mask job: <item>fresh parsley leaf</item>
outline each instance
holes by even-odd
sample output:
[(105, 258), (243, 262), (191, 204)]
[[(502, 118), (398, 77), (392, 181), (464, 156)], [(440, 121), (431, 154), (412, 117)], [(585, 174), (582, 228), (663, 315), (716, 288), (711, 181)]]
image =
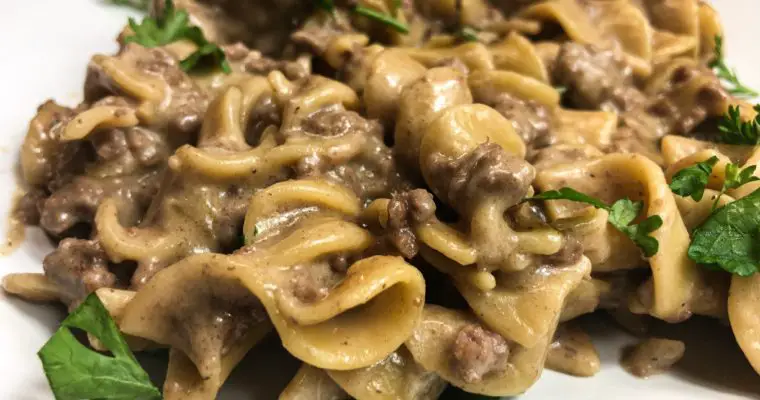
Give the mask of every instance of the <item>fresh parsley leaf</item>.
[(634, 202), (629, 199), (622, 199), (615, 202), (609, 209), (609, 222), (614, 226), (618, 228), (627, 227), (638, 215), (643, 207), (643, 202)]
[(740, 171), (738, 166), (734, 164), (729, 164), (726, 166), (724, 186), (728, 189), (734, 189), (751, 182), (760, 180), (760, 178), (754, 176), (756, 166), (752, 165)]
[(718, 127), (721, 132), (721, 141), (728, 144), (751, 145), (757, 145), (760, 141), (760, 104), (754, 106), (754, 110), (758, 113), (753, 120), (746, 122), (742, 121), (740, 110), (738, 106), (729, 105), (727, 114), (723, 116), (723, 119), (718, 123)]
[(690, 197), (696, 201), (700, 201), (702, 198), (714, 166), (716, 165), (719, 159), (715, 156), (709, 159), (678, 171), (673, 177), (670, 187), (673, 193), (683, 197)]
[(477, 30), (473, 28), (468, 26), (463, 26), (458, 32), (458, 36), (467, 41), (477, 42), (479, 39)]
[(189, 14), (183, 10), (176, 10), (172, 0), (166, 0), (165, 6), (163, 14), (156, 18), (146, 17), (139, 24), (132, 18), (129, 19), (129, 25), (134, 32), (134, 36), (129, 36), (125, 38), (125, 43), (134, 42), (146, 47), (156, 47), (166, 45), (184, 38), (189, 21)]
[(356, 6), (352, 11), (357, 14), (382, 23), (388, 26), (401, 33), (405, 34), (409, 33), (409, 29), (407, 25), (392, 16), (367, 7), (361, 6)]
[(636, 244), (640, 247), (646, 257), (651, 257), (657, 253), (659, 249), (659, 242), (648, 234), (655, 231), (661, 227), (663, 223), (661, 217), (657, 215), (649, 217), (638, 224), (630, 225), (639, 214), (644, 205), (641, 201), (633, 202), (628, 199), (622, 199), (615, 202), (611, 208), (608, 220), (615, 228), (624, 233)]
[(712, 206), (712, 210), (716, 209), (720, 199), (729, 189), (735, 189), (743, 185), (751, 182), (760, 180), (760, 178), (755, 177), (754, 174), (756, 166), (750, 166), (740, 171), (738, 165), (730, 163), (725, 166), (725, 177), (723, 185)]
[(585, 203), (600, 209), (610, 210), (609, 206), (599, 200), (568, 187), (564, 187), (558, 190), (547, 191), (530, 198), (530, 200), (536, 199), (541, 200), (567, 200)]
[(641, 201), (634, 202), (629, 199), (620, 199), (610, 206), (597, 199), (570, 188), (565, 187), (558, 190), (544, 192), (527, 200), (567, 200), (585, 203), (609, 212), (608, 222), (621, 232), (627, 235), (636, 245), (640, 247), (646, 257), (651, 257), (658, 252), (659, 242), (648, 234), (662, 227), (663, 221), (659, 215), (650, 216), (639, 224), (630, 225), (641, 212), (643, 205)]
[(188, 40), (197, 45), (198, 49), (180, 62), (181, 69), (187, 72), (206, 67), (220, 67), (224, 73), (231, 73), (231, 68), (222, 49), (215, 44), (208, 41), (198, 26), (189, 26), (189, 14), (185, 11), (176, 9), (172, 0), (165, 0), (165, 5), (163, 13), (155, 18), (146, 17), (139, 24), (133, 19), (129, 18), (129, 25), (135, 34), (125, 38), (126, 43), (133, 42), (146, 47), (156, 47), (166, 45), (179, 40)]
[(726, 89), (732, 94), (738, 97), (754, 97), (758, 96), (758, 92), (744, 85), (739, 81), (735, 71), (727, 66), (725, 63), (723, 49), (723, 37), (717, 34), (714, 39), (715, 41), (715, 59), (711, 61), (708, 65), (723, 82)]
[(689, 257), (697, 263), (710, 265), (736, 275), (747, 276), (754, 274), (760, 269), (760, 249), (757, 245), (760, 231), (760, 189), (740, 199), (732, 202), (712, 213), (704, 223), (694, 231), (691, 244), (688, 250)]
[(196, 43), (199, 47), (196, 51), (180, 62), (180, 66), (183, 71), (191, 71), (200, 68), (208, 67), (212, 68), (218, 66), (224, 73), (228, 74), (232, 72), (231, 68), (226, 59), (226, 55), (220, 47), (213, 43), (206, 41), (198, 27), (192, 27), (191, 30), (197, 30), (200, 37)]
[[(88, 296), (81, 305), (64, 320), (58, 330), (38, 352), (44, 370), (56, 399), (61, 400), (100, 399), (161, 399), (161, 393), (152, 383), (147, 374), (138, 363), (100, 299), (93, 293)], [(71, 332), (71, 328), (82, 329), (99, 339), (112, 353), (113, 357), (101, 354), (89, 349), (79, 342)]]

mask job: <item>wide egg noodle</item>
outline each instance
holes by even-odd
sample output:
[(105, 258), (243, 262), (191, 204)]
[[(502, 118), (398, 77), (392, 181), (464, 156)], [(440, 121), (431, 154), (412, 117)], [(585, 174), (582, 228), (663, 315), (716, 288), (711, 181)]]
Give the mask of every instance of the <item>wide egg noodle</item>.
[[(371, 244), (371, 235), (357, 226), (337, 217), (342, 211), (355, 212), (358, 199), (352, 196), (332, 197), (329, 183), (291, 181), (275, 185), (256, 194), (252, 201), (253, 223), (260, 223), (263, 216), (257, 212), (301, 206), (302, 201), (324, 210), (315, 214), (294, 213), (295, 225), (278, 241), (271, 243), (266, 240), (252, 244), (257, 251), (226, 256), (217, 254), (191, 256), (159, 273), (130, 302), (120, 325), (124, 332), (167, 344), (188, 357), (197, 368), (197, 374), (216, 391), (226, 377), (229, 357), (235, 357), (238, 351), (246, 351), (253, 344), (245, 336), (227, 341), (207, 343), (209, 337), (227, 337), (236, 330), (222, 324), (210, 324), (216, 314), (232, 315), (230, 323), (249, 322), (248, 334), (269, 327), (268, 323), (257, 318), (242, 318), (240, 301), (250, 305), (243, 309), (254, 309), (260, 301), (288, 350), (301, 359), (319, 367), (340, 370), (364, 367), (382, 359), (402, 343), (417, 323), (423, 305), (424, 285), (420, 273), (398, 258), (378, 256), (364, 259), (354, 264), (336, 286), (332, 287), (322, 299), (307, 303), (295, 296), (289, 287), (296, 273), (310, 263), (316, 263), (330, 254), (361, 251)], [(194, 392), (187, 382), (171, 382), (187, 391)], [(189, 380), (186, 372), (169, 375)], [(181, 354), (175, 355), (178, 364), (186, 363)], [(292, 195), (313, 192), (312, 198)], [(259, 316), (256, 312), (246, 311), (243, 315)], [(164, 289), (177, 288), (178, 292)]]

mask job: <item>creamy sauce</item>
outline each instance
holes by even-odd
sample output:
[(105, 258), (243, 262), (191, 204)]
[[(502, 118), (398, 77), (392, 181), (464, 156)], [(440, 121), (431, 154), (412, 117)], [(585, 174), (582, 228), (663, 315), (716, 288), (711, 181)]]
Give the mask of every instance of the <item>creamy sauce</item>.
[(14, 192), (12, 199), (12, 206), (7, 218), (6, 225), (6, 238), (0, 246), (0, 256), (7, 256), (11, 254), (24, 242), (25, 236), (25, 224), (14, 215), (19, 202), (25, 193), (22, 189), (17, 188)]

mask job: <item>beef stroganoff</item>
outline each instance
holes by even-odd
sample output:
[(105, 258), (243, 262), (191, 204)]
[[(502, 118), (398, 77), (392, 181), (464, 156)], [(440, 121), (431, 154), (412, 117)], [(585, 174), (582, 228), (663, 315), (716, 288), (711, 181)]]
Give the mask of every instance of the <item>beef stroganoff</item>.
[[(538, 380), (544, 367), (577, 376), (592, 376), (600, 370), (600, 357), (576, 318), (598, 311), (630, 327), (646, 317), (677, 324), (697, 315), (728, 322), (749, 363), (760, 373), (760, 321), (750, 305), (760, 303), (760, 259), (753, 247), (760, 222), (760, 152), (760, 108), (749, 101), (758, 94), (743, 84), (725, 60), (718, 14), (702, 0), (317, 0), (311, 1), (119, 0), (145, 11), (143, 20), (130, 20), (119, 36), (117, 54), (93, 56), (87, 68), (83, 102), (74, 108), (46, 101), (32, 120), (19, 155), (25, 192), (12, 211), (15, 219), (42, 228), (58, 245), (42, 262), (44, 273), (7, 275), (3, 290), (31, 301), (62, 302), (71, 313), (38, 354), (54, 394), (60, 399), (127, 398), (213, 399), (239, 361), (267, 336), (276, 334), (289, 354), (303, 363), (279, 399), (437, 399), (445, 390), (496, 397), (523, 394)], [(645, 334), (622, 360), (631, 373), (642, 377), (671, 368), (689, 350), (683, 342)], [(132, 353), (168, 348), (169, 362), (163, 389), (155, 387)], [(86, 347), (71, 331), (86, 331)]]

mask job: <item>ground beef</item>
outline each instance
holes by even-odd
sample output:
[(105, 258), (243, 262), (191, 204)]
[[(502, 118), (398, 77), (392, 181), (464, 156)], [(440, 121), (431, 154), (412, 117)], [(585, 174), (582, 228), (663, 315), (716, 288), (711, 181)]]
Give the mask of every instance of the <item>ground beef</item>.
[(508, 203), (515, 204), (525, 196), (531, 183), (535, 177), (535, 169), (523, 159), (509, 154), (496, 143), (489, 142), (483, 144), (456, 160), (452, 161), (432, 159), (432, 168), (433, 172), (429, 175), (434, 179), (443, 179), (443, 182), (435, 182), (434, 186), (442, 189), (442, 194), (448, 203), (456, 206), (461, 211), (466, 210), (473, 200), (479, 200), (485, 196), (498, 194), (506, 198)]
[(329, 262), (321, 262), (313, 264), (295, 267), (289, 281), (292, 295), (302, 303), (312, 303), (322, 299), (328, 295), (329, 289), (333, 287), (344, 275), (335, 272)]
[(93, 146), (98, 159), (102, 161), (109, 161), (117, 159), (128, 151), (127, 141), (123, 130), (117, 129), (110, 129), (108, 130), (98, 131), (89, 136), (89, 139)]
[(116, 282), (116, 276), (109, 271), (107, 256), (101, 247), (98, 241), (69, 238), (60, 242), (56, 250), (46, 256), (43, 262), (43, 267), (46, 277), (59, 288), (63, 296), (62, 300), (67, 303), (74, 304), (83, 299), (90, 293), (102, 287), (113, 287)]
[(611, 144), (604, 149), (607, 153), (622, 153), (639, 154), (645, 156), (662, 167), (665, 163), (659, 148), (659, 141), (648, 136), (657, 131), (657, 127), (653, 130), (648, 129), (645, 131), (636, 129), (632, 129), (627, 126), (622, 126), (612, 135)]
[(110, 197), (114, 197), (124, 200), (119, 207), (125, 217), (129, 215), (127, 219), (132, 220), (135, 212), (140, 208), (147, 205), (158, 190), (159, 176), (158, 171), (148, 171), (133, 175), (101, 178), (97, 177), (79, 176), (70, 183), (55, 192), (42, 203), (40, 222), (40, 226), (51, 234), (58, 236), (79, 223), (92, 224), (98, 207), (103, 200)]
[(13, 210), (13, 217), (25, 225), (38, 225), (40, 221), (40, 210), (47, 196), (45, 192), (39, 189), (32, 189), (21, 197)]
[[(158, 114), (157, 118), (168, 123), (170, 129), (186, 134), (196, 132), (199, 128), (208, 105), (208, 100), (207, 96), (186, 73), (180, 69), (178, 60), (169, 52), (161, 48), (147, 48), (131, 43), (123, 47), (115, 59), (124, 69), (131, 69), (138, 73), (161, 79), (166, 85), (169, 93), (168, 100), (156, 105)], [(109, 95), (123, 95), (123, 89), (105, 71), (96, 57), (89, 65), (85, 83), (85, 102), (93, 103)]]
[(509, 356), (509, 349), (507, 341), (499, 335), (473, 323), (462, 328), (457, 335), (452, 350), (454, 368), (465, 382), (474, 383), (481, 381), (483, 377), (491, 373), (506, 370)]
[(530, 100), (525, 101), (510, 95), (502, 93), (492, 107), (511, 121), (516, 131), (526, 144), (531, 147), (545, 147), (551, 144), (546, 138), (548, 136), (551, 126), (551, 113), (548, 108), (534, 101)]
[(303, 131), (309, 134), (327, 137), (342, 136), (359, 131), (369, 136), (381, 137), (383, 133), (381, 124), (374, 120), (368, 120), (357, 113), (352, 111), (338, 110), (329, 108), (325, 108), (314, 113), (304, 120), (302, 126)]
[(126, 143), (134, 158), (144, 166), (153, 166), (158, 165), (166, 161), (169, 157), (172, 150), (162, 135), (149, 129), (141, 127), (133, 127), (126, 130)]
[(323, 56), (326, 52), (331, 42), (337, 37), (346, 33), (352, 32), (353, 28), (350, 23), (346, 18), (330, 18), (318, 23), (310, 23), (305, 26), (291, 35), (291, 40), (298, 45), (319, 56)]
[(92, 223), (98, 206), (105, 197), (106, 193), (103, 186), (95, 179), (80, 176), (64, 187), (56, 191), (44, 201), (41, 211), (40, 226), (49, 233), (59, 235), (79, 223)]
[(627, 350), (623, 358), (623, 364), (629, 372), (638, 377), (645, 377), (664, 372), (675, 364), (683, 357), (685, 350), (685, 344), (681, 341), (657, 338), (649, 338), (639, 343), (633, 347)]
[(566, 42), (561, 46), (557, 58), (554, 73), (554, 78), (557, 84), (567, 88), (566, 98), (576, 107), (587, 109), (601, 109), (613, 111), (627, 111), (645, 102), (646, 98), (633, 84), (631, 68), (624, 62), (622, 54), (618, 51), (613, 49), (602, 49), (589, 45), (584, 45), (572, 42)]
[(417, 224), (423, 223), (434, 217), (436, 209), (432, 194), (423, 189), (416, 189), (411, 191), (394, 194), (388, 205), (388, 227), (389, 229), (388, 238), (393, 246), (406, 258), (412, 259), (417, 254), (419, 247), (413, 228)]
[[(670, 79), (660, 93), (656, 93), (650, 101), (622, 115), (621, 119), (626, 128), (633, 130), (641, 137), (654, 141), (668, 134), (686, 135), (692, 131), (708, 117), (722, 114), (727, 100), (728, 94), (712, 71), (696, 66), (682, 66), (674, 71)], [(707, 83), (698, 83), (703, 86), (693, 96), (684, 96), (688, 91), (688, 86), (696, 84), (692, 80), (701, 79), (708, 77)]]
[(281, 71), (290, 79), (295, 80), (307, 77), (311, 74), (311, 65), (310, 58), (305, 56), (297, 58), (296, 60), (276, 60), (265, 56), (259, 51), (250, 49), (241, 42), (222, 47), (229, 60), (233, 65), (240, 65), (240, 69), (244, 72), (262, 75), (266, 75), (273, 71)]
[(60, 105), (49, 99), (37, 109), (37, 113), (31, 121), (21, 152), (21, 166), (24, 177), (27, 183), (43, 187), (48, 186), (56, 186), (67, 182), (72, 176), (80, 171), (87, 160), (87, 156), (81, 153), (81, 142), (66, 142), (60, 141), (60, 137), (67, 124), (76, 114), (75, 110)]
[(239, 186), (233, 185), (225, 190), (224, 194), (219, 197), (225, 200), (219, 203), (219, 212), (214, 216), (213, 223), (213, 231), (216, 238), (223, 248), (237, 248), (240, 244), (240, 232), (242, 232), (244, 219), (249, 206), (251, 193), (250, 189)]

